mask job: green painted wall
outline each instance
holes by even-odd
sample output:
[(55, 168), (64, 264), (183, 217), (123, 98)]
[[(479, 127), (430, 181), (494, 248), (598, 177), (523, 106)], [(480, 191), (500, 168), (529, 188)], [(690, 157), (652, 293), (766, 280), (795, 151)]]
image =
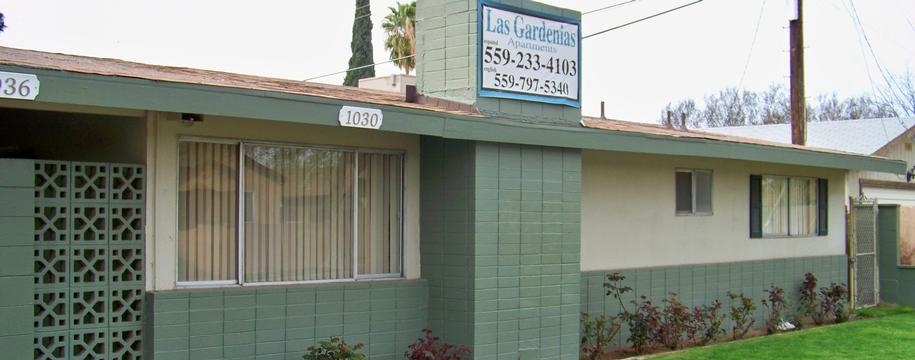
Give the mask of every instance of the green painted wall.
[(422, 335), (421, 330), (426, 324), (428, 283), (423, 280), (398, 280), (337, 284), (182, 290), (147, 293), (147, 304), (150, 314), (146, 323), (146, 340), (147, 357), (158, 359), (301, 359), (308, 347), (332, 336), (340, 336), (349, 343), (365, 343), (364, 353), (371, 359), (401, 359), (409, 344)]
[(474, 180), (473, 176), (474, 156), (473, 142), (457, 140), (444, 140), (440, 138), (422, 137), (421, 142), (421, 209), (420, 213), (421, 233), (421, 274), (429, 283), (429, 326), (435, 334), (452, 343), (471, 345), (473, 341), (474, 254), (473, 241)]
[(34, 179), (33, 160), (23, 160), (0, 159), (0, 265), (0, 320), (0, 348), (3, 352), (3, 357), (13, 359), (27, 359), (33, 357), (33, 299), (34, 287), (33, 283), (34, 271), (33, 257), (34, 245)]
[(880, 299), (885, 302), (915, 306), (915, 267), (898, 267), (898, 245), (900, 218), (899, 205), (880, 205), (878, 215), (878, 256)]
[[(617, 299), (607, 295), (603, 285), (608, 273), (617, 272), (627, 277), (623, 284), (635, 289), (623, 300), (627, 307), (633, 309), (629, 301), (640, 295), (648, 296), (652, 302), (661, 306), (662, 300), (670, 291), (677, 292), (680, 300), (690, 307), (701, 304), (708, 304), (717, 299), (722, 302), (725, 315), (730, 304), (726, 291), (741, 292), (753, 298), (756, 305), (756, 326), (764, 326), (765, 309), (759, 303), (765, 296), (764, 290), (771, 284), (782, 287), (786, 291), (791, 309), (795, 309), (799, 296), (798, 289), (806, 272), (813, 272), (818, 278), (818, 287), (826, 286), (833, 282), (848, 284), (847, 259), (844, 255), (833, 256), (792, 258), (726, 263), (673, 266), (636, 269), (623, 269), (612, 271), (586, 272), (582, 274), (581, 293), (582, 302), (581, 311), (591, 314), (616, 314), (620, 311)], [(625, 325), (617, 340), (621, 345), (628, 335)], [(725, 329), (730, 329), (731, 323), (725, 323)]]
[[(478, 54), (478, 16), (477, 12), (478, 0), (425, 0), (417, 2), (417, 18), (424, 21), (417, 21), (417, 88), (421, 94), (474, 105), (484, 114), (530, 123), (569, 125), (577, 126), (581, 118), (581, 109), (574, 107), (508, 99), (477, 97), (477, 79), (479, 63)], [(493, 2), (531, 10), (542, 13), (580, 19), (582, 15), (577, 11), (555, 7), (527, 0), (498, 0)]]
[(424, 138), (422, 142), (423, 171), (422, 206), (422, 274), (430, 283), (430, 326), (447, 341), (472, 346), (475, 359), (578, 359), (578, 313), (580, 305), (580, 218), (581, 161), (580, 151), (543, 147)]

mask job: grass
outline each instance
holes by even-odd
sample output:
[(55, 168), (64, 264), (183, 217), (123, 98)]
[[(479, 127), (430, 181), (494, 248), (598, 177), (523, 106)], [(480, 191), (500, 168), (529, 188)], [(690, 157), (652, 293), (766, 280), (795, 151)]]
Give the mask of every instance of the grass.
[(744, 340), (685, 350), (656, 357), (656, 359), (840, 359), (905, 359), (915, 357), (915, 309), (904, 307), (880, 307), (859, 311), (858, 316), (871, 318), (846, 323), (769, 336), (765, 336)]

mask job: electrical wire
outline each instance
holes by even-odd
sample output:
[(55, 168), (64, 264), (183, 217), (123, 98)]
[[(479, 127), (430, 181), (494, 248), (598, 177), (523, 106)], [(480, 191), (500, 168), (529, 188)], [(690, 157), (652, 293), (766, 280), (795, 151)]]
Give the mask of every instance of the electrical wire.
[(655, 14), (632, 21), (624, 24), (613, 27), (590, 34), (582, 37), (582, 39), (586, 39), (628, 26), (656, 17), (678, 10), (697, 4), (704, 0), (696, 0), (696, 1), (675, 7)]
[(768, 0), (763, 0), (757, 20), (751, 44), (742, 73), (739, 80), (738, 85), (738, 89), (741, 89), (747, 72), (754, 48), (756, 43), (761, 20), (767, 1)]
[(897, 93), (900, 87), (880, 62), (863, 26), (857, 11), (852, 0), (848, 1), (852, 13), (854, 22), (857, 26), (878, 69), (885, 83), (886, 82), (889, 94), (884, 96), (891, 98), (900, 104), (904, 104), (905, 103), (904, 99), (901, 99)]
[[(586, 39), (598, 35), (650, 19), (662, 15), (690, 6), (701, 2), (704, 0), (698, 0), (676, 7), (642, 18), (617, 26), (607, 29), (582, 37), (582, 39)], [(345, 70), (327, 74), (308, 78), (302, 81), (309, 81), (335, 75), (346, 73), (355, 70), (377, 65), (389, 63), (417, 56), (414, 54), (387, 61), (370, 64)], [(585, 13), (591, 13), (630, 3), (637, 0), (628, 0), (630, 1), (615, 4), (603, 8), (592, 10)], [(462, 10), (453, 14), (465, 13), (474, 10)], [(422, 21), (422, 19), (417, 19), (416, 22)]]
[(583, 12), (582, 15), (586, 15), (597, 12), (606, 10), (620, 6), (632, 3), (638, 0), (629, 0), (627, 1), (626, 1), (614, 4), (600, 8), (591, 10), (589, 11)]
[(356, 70), (374, 66), (377, 65), (389, 63), (413, 57), (415, 57), (415, 54), (411, 54), (403, 57), (401, 57), (387, 61), (370, 64), (352, 68), (345, 70), (314, 77), (308, 78), (304, 80), (305, 82), (325, 77), (335, 75), (341, 74)]

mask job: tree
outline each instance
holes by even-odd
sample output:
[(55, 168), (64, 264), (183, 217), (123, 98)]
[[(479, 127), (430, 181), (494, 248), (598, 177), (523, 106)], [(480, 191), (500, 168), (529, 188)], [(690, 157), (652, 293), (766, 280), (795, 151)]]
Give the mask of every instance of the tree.
[(6, 27), (4, 21), (4, 16), (1, 12), (0, 14), (0, 32), (2, 32), (5, 28)]
[(371, 37), (372, 23), (370, 17), (371, 13), (369, 5), (369, 0), (356, 0), (356, 7), (352, 33), (351, 48), (352, 54), (349, 60), (348, 69), (343, 85), (348, 86), (358, 86), (358, 79), (375, 77), (372, 42)]
[(407, 75), (415, 68), (415, 34), (415, 15), (416, 1), (405, 4), (397, 3), (395, 7), (389, 7), (390, 12), (384, 19), (382, 26), (386, 33), (385, 47), (390, 53), (390, 58), (398, 68), (403, 69)]
[(879, 91), (885, 101), (892, 104), (898, 114), (909, 116), (915, 116), (915, 75), (908, 68), (904, 73), (895, 75), (890, 75), (886, 86)]
[[(670, 103), (664, 108), (658, 122), (662, 124), (667, 124), (667, 111), (673, 112), (672, 126), (678, 127), (682, 116), (686, 116), (688, 128), (757, 125), (790, 123), (790, 102), (785, 86), (780, 84), (771, 84), (767, 90), (757, 93), (735, 88), (727, 88), (704, 97), (702, 108), (692, 99), (681, 100), (676, 106)], [(905, 111), (897, 110), (912, 105), (915, 112), (915, 95), (912, 95), (912, 104), (908, 105), (901, 102), (894, 102), (886, 100), (876, 100), (868, 95), (839, 99), (836, 93), (819, 95), (807, 104), (807, 121), (826, 121), (894, 117)], [(897, 80), (898, 89), (905, 89), (905, 80)], [(902, 95), (897, 99), (906, 99)]]

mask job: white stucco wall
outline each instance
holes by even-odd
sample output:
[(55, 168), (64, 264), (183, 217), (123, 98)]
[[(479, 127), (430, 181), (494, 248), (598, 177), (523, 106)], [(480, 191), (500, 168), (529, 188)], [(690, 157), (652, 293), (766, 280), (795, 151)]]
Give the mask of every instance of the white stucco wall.
[[(742, 161), (687, 157), (663, 156), (584, 150), (582, 156), (582, 230), (581, 271), (605, 270), (811, 256), (845, 254), (845, 170), (839, 170)], [(749, 238), (749, 178), (751, 174), (783, 175), (827, 178), (829, 183), (828, 236), (772, 238)], [(675, 169), (708, 169), (713, 171), (713, 216), (675, 216)]]
[(325, 145), (360, 148), (397, 150), (405, 152), (404, 255), (404, 273), (407, 278), (418, 278), (420, 270), (419, 255), (419, 136), (373, 130), (320, 126), (208, 116), (202, 122), (190, 124), (180, 121), (178, 114), (150, 112), (147, 121), (148, 140), (147, 145), (148, 184), (147, 219), (147, 290), (166, 290), (175, 288), (176, 281), (177, 235), (177, 164), (178, 138), (186, 136), (286, 143), (304, 145)]

